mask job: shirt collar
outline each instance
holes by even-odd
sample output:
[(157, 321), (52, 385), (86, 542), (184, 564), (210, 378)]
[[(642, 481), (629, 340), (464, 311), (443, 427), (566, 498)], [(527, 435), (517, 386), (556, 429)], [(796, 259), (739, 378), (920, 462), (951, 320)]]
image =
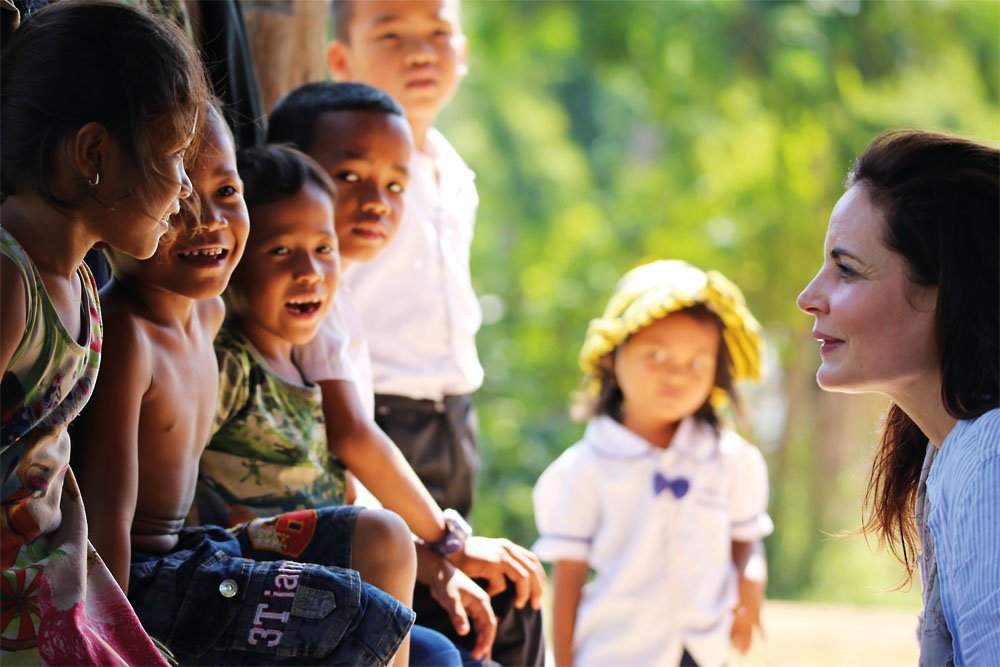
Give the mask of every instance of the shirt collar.
[[(427, 133), (423, 149), (414, 150), (411, 157), (411, 178), (413, 173), (422, 173), (422, 169), (429, 173), (442, 172), (448, 177), (454, 177), (474, 182), (475, 174), (442, 134), (434, 128), (430, 128)], [(421, 169), (420, 163), (425, 165)]]
[(711, 425), (700, 422), (693, 417), (684, 418), (679, 425), (670, 446), (664, 450), (656, 447), (608, 415), (601, 415), (590, 420), (585, 431), (584, 440), (601, 458), (626, 459), (635, 459), (659, 453), (674, 452), (678, 455), (703, 460), (712, 457), (718, 446), (718, 439)]

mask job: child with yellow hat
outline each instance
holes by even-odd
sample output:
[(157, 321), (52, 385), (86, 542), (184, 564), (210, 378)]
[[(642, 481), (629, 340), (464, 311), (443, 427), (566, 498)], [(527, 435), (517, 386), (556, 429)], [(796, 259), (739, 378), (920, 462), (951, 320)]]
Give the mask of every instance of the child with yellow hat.
[(761, 351), (760, 326), (747, 308), (741, 291), (718, 272), (705, 272), (680, 260), (658, 260), (635, 268), (621, 279), (602, 317), (591, 322), (579, 360), (585, 376), (582, 406), (590, 419), (583, 438), (548, 467), (534, 489), (535, 515), (540, 537), (533, 549), (541, 558), (554, 563), (553, 635), (556, 664), (723, 665), (731, 642), (742, 652), (749, 648), (753, 626), (758, 626), (766, 569), (759, 543), (774, 527), (767, 513), (768, 482), (765, 462), (758, 449), (721, 425), (717, 409), (735, 398), (734, 381), (759, 379)]

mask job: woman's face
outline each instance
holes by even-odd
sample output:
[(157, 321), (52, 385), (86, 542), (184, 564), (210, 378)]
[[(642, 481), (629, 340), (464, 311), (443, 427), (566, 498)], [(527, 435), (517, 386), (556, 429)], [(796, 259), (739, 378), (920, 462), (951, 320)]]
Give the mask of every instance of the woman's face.
[(798, 297), (797, 307), (816, 318), (812, 336), (820, 342), (821, 364), (817, 373), (817, 382), (823, 389), (854, 393), (873, 391), (893, 397), (916, 383), (932, 382), (939, 373), (940, 363), (935, 340), (935, 308), (938, 288), (917, 285), (909, 280), (904, 258), (884, 244), (885, 222), (882, 214), (871, 203), (863, 185), (855, 185), (844, 194), (832, 212), (824, 247), (824, 261), (819, 271)]

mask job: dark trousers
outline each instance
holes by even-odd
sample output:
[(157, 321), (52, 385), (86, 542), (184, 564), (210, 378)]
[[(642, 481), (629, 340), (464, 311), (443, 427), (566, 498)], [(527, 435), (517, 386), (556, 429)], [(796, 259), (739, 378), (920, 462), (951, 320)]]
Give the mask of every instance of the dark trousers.
[(392, 395), (376, 395), (376, 422), (398, 447), (440, 507), (454, 509), (467, 518), (471, 512), (476, 476), (480, 466), (478, 447), (478, 428), (474, 406), (469, 395), (445, 397), (442, 401), (418, 400)]
[[(449, 396), (442, 401), (418, 400), (393, 395), (376, 395), (376, 422), (397, 445), (438, 504), (443, 508), (453, 508), (468, 518), (471, 509), (476, 475), (480, 466), (477, 439), (478, 433), (475, 410), (470, 396)], [(528, 606), (519, 610), (514, 607), (514, 591), (512, 586), (490, 599), (499, 624), (492, 654), (493, 660), (508, 667), (527, 665), (540, 666), (544, 664), (545, 648), (541, 612), (533, 610)], [(431, 596), (428, 588), (418, 583), (415, 591), (413, 607), (419, 623), (445, 634), (459, 646), (468, 650), (475, 645), (474, 631), (464, 638), (456, 634), (447, 614)]]

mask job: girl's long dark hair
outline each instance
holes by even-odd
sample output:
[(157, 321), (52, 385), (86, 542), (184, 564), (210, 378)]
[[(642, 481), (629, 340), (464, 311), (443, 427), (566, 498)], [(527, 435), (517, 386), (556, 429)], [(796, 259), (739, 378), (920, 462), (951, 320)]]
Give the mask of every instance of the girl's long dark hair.
[[(941, 400), (950, 415), (958, 419), (974, 418), (1000, 405), (1000, 203), (1000, 149), (956, 136), (920, 131), (893, 131), (877, 136), (856, 161), (847, 186), (861, 185), (886, 221), (884, 243), (905, 259), (909, 278), (914, 284), (938, 287), (934, 335), (940, 356)], [(891, 403), (870, 475), (865, 498), (866, 511), (862, 531), (875, 537), (906, 566), (906, 582), (912, 577), (914, 548), (918, 540), (913, 511), (928, 438), (898, 406)]]
[(196, 129), (199, 113), (209, 94), (202, 64), (183, 33), (175, 25), (143, 9), (112, 0), (60, 0), (30, 15), (3, 46), (0, 73), (0, 187), (5, 197), (29, 189), (57, 208), (71, 207), (75, 202), (65, 201), (51, 189), (52, 174), (62, 144), (88, 122), (100, 122), (119, 144), (133, 166), (130, 190), (142, 203), (176, 177), (164, 171), (156, 151), (165, 150), (163, 145), (154, 145), (152, 131), (156, 122), (160, 144), (178, 145)]

